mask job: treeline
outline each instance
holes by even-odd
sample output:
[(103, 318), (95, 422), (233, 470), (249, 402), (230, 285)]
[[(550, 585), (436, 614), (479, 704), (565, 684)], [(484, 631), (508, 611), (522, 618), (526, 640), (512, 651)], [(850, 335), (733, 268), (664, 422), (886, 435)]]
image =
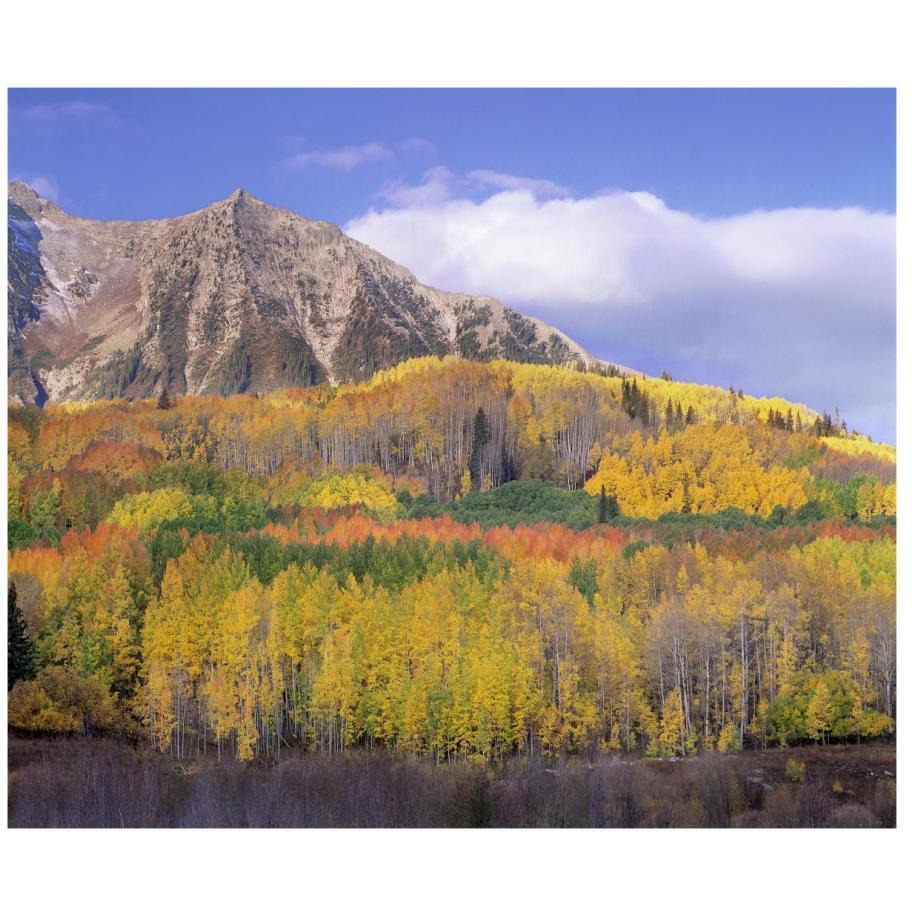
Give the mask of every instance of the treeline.
[(216, 536), (172, 534), (163, 570), (158, 586), (146, 536), (103, 525), (95, 533), (69, 534), (57, 549), (29, 548), (14, 553), (9, 570), (34, 640), (37, 676), (17, 684), (10, 696), (10, 723), (25, 729), (52, 731), (133, 731), (180, 758), (213, 752), (243, 758), (277, 755), (291, 743), (325, 751), (384, 745), (443, 758), (549, 754), (590, 750), (638, 750), (654, 756), (802, 741), (854, 740), (889, 733), (895, 717), (895, 544), (876, 532), (821, 538), (789, 547), (774, 539), (747, 559), (731, 559), (722, 536), (715, 556), (702, 544), (627, 547), (616, 533), (494, 529), (479, 540), (434, 543), (431, 535), (382, 541), (349, 528), (333, 541), (330, 529), (309, 539), (300, 526), (268, 528), (233, 544)]
[[(562, 521), (582, 528), (588, 521), (588, 502), (531, 483), (546, 482), (571, 494), (582, 489), (597, 499), (603, 490), (623, 518), (658, 518), (668, 514), (707, 515), (733, 510), (764, 518), (798, 516), (800, 522), (826, 518), (865, 522), (895, 514), (895, 465), (890, 450), (858, 438), (817, 438), (811, 433), (787, 433), (759, 421), (748, 399), (718, 391), (703, 392), (698, 420), (692, 403), (671, 411), (685, 415), (682, 423), (644, 425), (623, 403), (644, 402), (641, 385), (680, 386), (679, 398), (694, 395), (688, 385), (613, 377), (537, 366), (427, 359), (405, 364), (360, 386), (287, 391), (266, 397), (186, 398), (171, 402), (106, 403), (9, 411), (9, 537), (12, 548), (34, 541), (56, 541), (67, 529), (92, 527), (109, 518), (118, 504), (129, 514), (172, 512), (174, 518), (192, 515), (199, 531), (261, 526), (277, 507), (297, 503), (333, 508), (358, 501), (393, 516), (398, 509), (393, 494), (417, 497), (424, 515), (435, 515), (435, 503), (457, 516), (486, 509), (484, 495), (521, 480), (539, 503), (520, 510), (521, 521)], [(350, 469), (369, 465), (379, 470), (372, 475)], [(504, 503), (522, 498), (504, 493)]]
[[(25, 474), (71, 470), (117, 476), (120, 467), (105, 450), (91, 450), (91, 445), (130, 444), (137, 463), (171, 460), (199, 461), (256, 476), (272, 475), (290, 464), (344, 468), (375, 464), (390, 476), (415, 478), (435, 500), (451, 499), (472, 490), (493, 488), (511, 480), (543, 479), (575, 490), (589, 478), (603, 455), (622, 447), (694, 430), (695, 425), (735, 427), (766, 465), (784, 466), (797, 461), (812, 474), (830, 477), (828, 438), (784, 433), (764, 423), (764, 407), (792, 408), (810, 429), (816, 414), (780, 400), (757, 400), (713, 388), (642, 378), (612, 377), (560, 368), (502, 362), (479, 364), (452, 358), (408, 361), (359, 385), (280, 391), (267, 396), (185, 397), (160, 410), (154, 401), (52, 406), (42, 411), (14, 410), (10, 441), (14, 486)], [(838, 438), (857, 442), (855, 454), (839, 453), (852, 474), (874, 474), (885, 483), (893, 480), (895, 468), (879, 449), (870, 444), (870, 460), (864, 461), (866, 441), (860, 438)], [(652, 403), (676, 402), (670, 423)]]
[[(808, 741), (861, 739), (889, 733), (895, 721), (895, 454), (860, 437), (815, 437), (814, 414), (788, 403), (675, 382), (537, 366), (427, 358), (400, 365), (361, 384), (247, 396), (85, 404), (9, 411), (10, 630), (15, 686), (10, 695), (10, 722), (28, 731), (122, 731), (178, 756), (274, 757), (291, 745), (326, 751), (386, 746), (444, 758), (629, 750), (664, 755)], [(803, 432), (770, 426), (763, 418), (767, 411), (801, 414)]]

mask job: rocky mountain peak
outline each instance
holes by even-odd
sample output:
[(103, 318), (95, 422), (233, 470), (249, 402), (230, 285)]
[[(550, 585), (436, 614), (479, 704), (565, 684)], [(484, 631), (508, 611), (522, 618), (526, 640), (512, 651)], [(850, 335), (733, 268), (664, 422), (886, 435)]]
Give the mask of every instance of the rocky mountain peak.
[(187, 216), (143, 222), (106, 222), (70, 217), (20, 182), (10, 184), (10, 281), (8, 285), (10, 392), (19, 401), (147, 397), (166, 387), (171, 393), (230, 393), (362, 378), (412, 356), (454, 353), (482, 361), (498, 357), (545, 363), (562, 363), (591, 357), (565, 335), (490, 298), (445, 292), (422, 285), (409, 271), (346, 235), (337, 226), (267, 205), (239, 187), (228, 198)]
[(44, 199), (29, 185), (19, 180), (9, 181), (8, 188), (8, 204), (15, 204), (33, 218), (40, 218), (43, 206), (47, 205), (52, 206), (50, 202)]

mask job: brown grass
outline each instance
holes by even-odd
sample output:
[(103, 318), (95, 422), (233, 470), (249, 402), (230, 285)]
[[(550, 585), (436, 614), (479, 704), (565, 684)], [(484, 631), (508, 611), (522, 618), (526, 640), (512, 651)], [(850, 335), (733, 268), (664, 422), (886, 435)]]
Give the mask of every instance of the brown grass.
[[(31, 740), (11, 739), (9, 753), (9, 826), (14, 827), (843, 827), (895, 827), (895, 746), (889, 743), (746, 752), (732, 755), (708, 754), (676, 762), (606, 755), (590, 763), (578, 759), (550, 763), (513, 760), (495, 769), (463, 762), (437, 766), (426, 760), (383, 753), (339, 755), (293, 754), (278, 764), (262, 765), (212, 761), (186, 768), (147, 748), (101, 739)], [(801, 760), (807, 769), (803, 782), (792, 782), (785, 773), (788, 760)]]

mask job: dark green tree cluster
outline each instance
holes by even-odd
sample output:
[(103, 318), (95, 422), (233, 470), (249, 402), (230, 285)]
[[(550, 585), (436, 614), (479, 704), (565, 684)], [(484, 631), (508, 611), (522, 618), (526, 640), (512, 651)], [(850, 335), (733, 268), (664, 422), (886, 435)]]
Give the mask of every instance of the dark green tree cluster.
[(840, 434), (844, 436), (848, 433), (848, 429), (844, 420), (840, 422), (837, 409), (837, 415), (835, 420), (829, 413), (825, 412), (816, 418), (813, 425), (813, 434), (818, 437), (825, 436), (839, 436)]
[(622, 407), (630, 418), (640, 421), (644, 426), (650, 426), (655, 412), (650, 399), (647, 393), (639, 389), (635, 376), (632, 381), (624, 380), (622, 384)]
[(469, 465), (473, 488), (477, 490), (482, 487), (484, 479), (484, 451), (491, 438), (490, 423), (483, 409), (479, 407), (474, 418), (473, 429), (472, 448)]
[(790, 432), (802, 433), (803, 429), (803, 425), (800, 413), (794, 414), (790, 408), (784, 416), (780, 410), (770, 409), (768, 413), (767, 422), (769, 426)]
[(671, 432), (680, 430), (687, 426), (696, 423), (696, 415), (693, 406), (689, 406), (686, 413), (684, 411), (680, 402), (674, 404), (670, 397), (667, 401), (665, 412), (665, 426), (667, 430)]
[(19, 681), (28, 680), (34, 676), (34, 646), (28, 633), (23, 615), (17, 599), (17, 592), (15, 584), (11, 583), (8, 589), (8, 691)]
[(617, 498), (615, 494), (607, 495), (604, 484), (600, 489), (598, 516), (598, 520), (599, 524), (603, 524), (619, 517), (620, 511)]
[[(512, 481), (491, 490), (470, 492), (457, 501), (440, 503), (425, 494), (414, 498), (404, 492), (397, 497), (405, 507), (409, 519), (433, 518), (448, 515), (458, 522), (468, 524), (476, 523), (484, 529), (500, 526), (514, 527), (518, 525), (540, 523), (558, 523), (574, 529), (587, 529), (598, 521), (597, 500), (581, 490), (571, 491), (555, 484), (540, 480)], [(605, 521), (611, 521), (610, 514)]]
[(590, 362), (586, 368), (586, 371), (599, 376), (612, 378), (621, 376), (621, 372), (617, 365), (611, 363), (597, 362)]

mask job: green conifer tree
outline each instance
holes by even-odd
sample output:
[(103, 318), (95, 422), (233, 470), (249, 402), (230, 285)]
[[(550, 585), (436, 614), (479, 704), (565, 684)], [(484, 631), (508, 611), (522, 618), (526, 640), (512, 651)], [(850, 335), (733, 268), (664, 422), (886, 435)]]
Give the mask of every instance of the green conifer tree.
[(17, 591), (14, 583), (10, 583), (8, 590), (8, 691), (18, 681), (30, 679), (34, 674), (34, 647), (28, 634), (25, 622), (17, 600)]
[(598, 523), (603, 524), (607, 522), (607, 497), (604, 484), (601, 484), (598, 509)]
[(484, 449), (491, 437), (489, 421), (483, 409), (479, 407), (476, 413), (473, 425), (473, 436), (470, 460), (470, 475), (475, 489), (481, 489), (483, 485), (483, 461)]

